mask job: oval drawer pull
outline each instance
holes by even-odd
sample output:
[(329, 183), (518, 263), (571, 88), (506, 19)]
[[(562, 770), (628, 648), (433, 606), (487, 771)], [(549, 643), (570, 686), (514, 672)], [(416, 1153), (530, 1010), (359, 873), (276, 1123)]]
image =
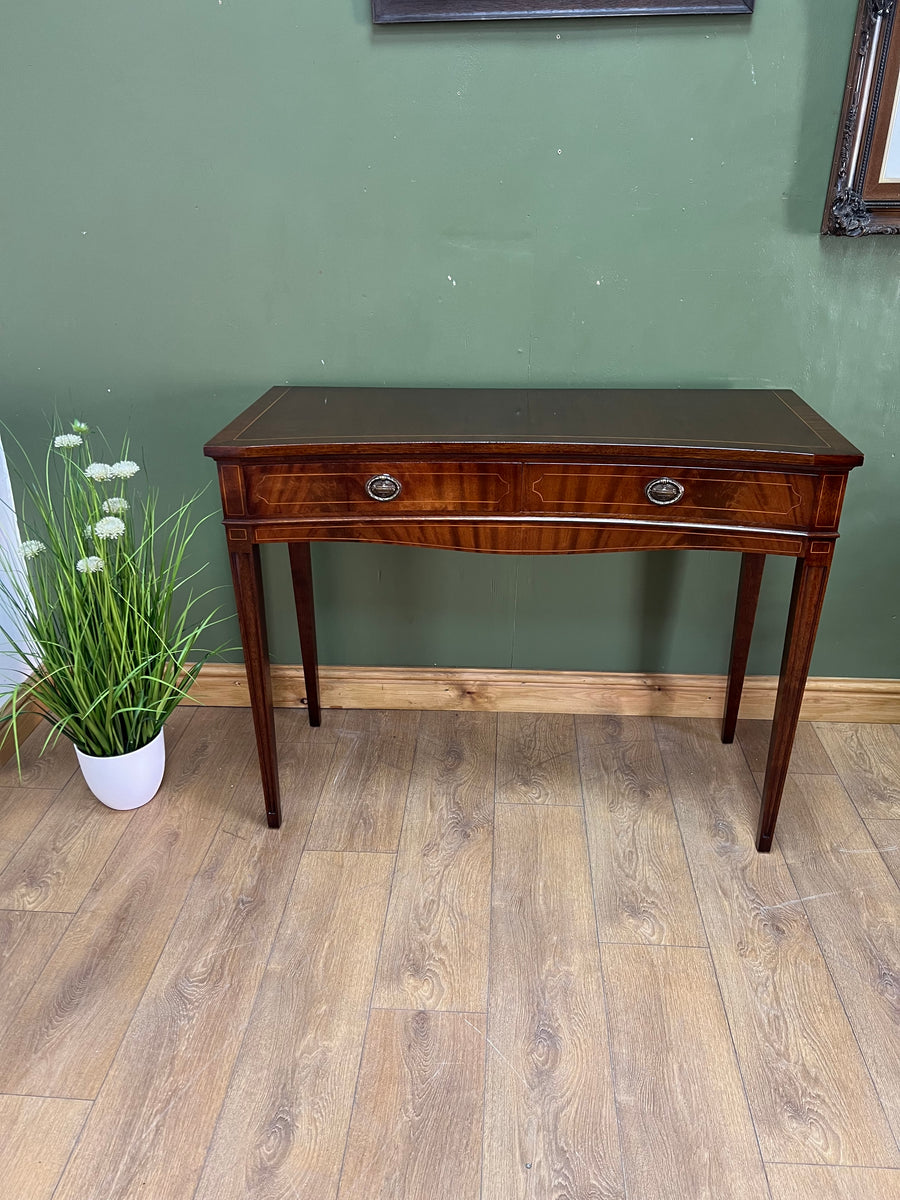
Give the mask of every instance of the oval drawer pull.
[(679, 483), (667, 477), (663, 477), (650, 482), (645, 489), (645, 494), (650, 501), (658, 505), (670, 505), (679, 501), (684, 496), (684, 487)]
[(373, 476), (366, 482), (365, 490), (370, 499), (381, 501), (389, 501), (395, 499), (401, 492), (401, 483), (391, 475), (386, 473)]

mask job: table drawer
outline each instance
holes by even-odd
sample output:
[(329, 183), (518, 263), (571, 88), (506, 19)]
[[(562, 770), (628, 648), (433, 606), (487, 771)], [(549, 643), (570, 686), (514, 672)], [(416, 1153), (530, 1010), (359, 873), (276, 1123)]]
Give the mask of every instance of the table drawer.
[(784, 528), (802, 528), (811, 524), (815, 506), (816, 478), (808, 475), (773, 472), (740, 472), (710, 468), (664, 469), (658, 465), (550, 464), (525, 466), (523, 496), (524, 512), (553, 513), (678, 523), (701, 523)]
[(244, 487), (248, 515), (264, 517), (335, 515), (385, 515), (390, 512), (434, 514), (445, 513), (511, 512), (515, 510), (515, 485), (520, 468), (518, 463), (493, 463), (445, 462), (438, 463), (366, 461), (252, 465), (244, 467)]

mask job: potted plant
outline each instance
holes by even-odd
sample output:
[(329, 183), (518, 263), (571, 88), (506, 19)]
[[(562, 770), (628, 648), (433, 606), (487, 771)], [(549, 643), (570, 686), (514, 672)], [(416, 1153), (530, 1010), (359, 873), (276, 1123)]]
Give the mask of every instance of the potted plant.
[(12, 735), (19, 751), (18, 722), (25, 713), (39, 710), (52, 724), (42, 749), (62, 735), (72, 741), (86, 782), (95, 796), (112, 808), (132, 809), (151, 800), (160, 785), (165, 765), (164, 726), (169, 714), (187, 694), (209, 652), (198, 650), (198, 640), (216, 619), (214, 612), (192, 621), (193, 606), (208, 593), (195, 597), (183, 591), (198, 572), (181, 577), (185, 552), (200, 522), (191, 520), (193, 498), (161, 517), (155, 492), (143, 492), (131, 482), (141, 469), (129, 456), (127, 440), (115, 462), (93, 458), (86, 424), (74, 420), (70, 432), (55, 431), (40, 475), (28, 465), (23, 488), (21, 553), (25, 570), (6, 570), (0, 577), (0, 592), (7, 614), (4, 631), (27, 676), (12, 689), (4, 738)]

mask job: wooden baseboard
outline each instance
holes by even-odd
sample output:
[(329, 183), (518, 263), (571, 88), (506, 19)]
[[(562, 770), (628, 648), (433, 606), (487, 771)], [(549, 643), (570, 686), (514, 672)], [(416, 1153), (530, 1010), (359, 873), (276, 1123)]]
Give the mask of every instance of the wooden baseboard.
[[(344, 667), (320, 667), (321, 702), (327, 708), (499, 711), (691, 717), (720, 717), (724, 706), (725, 676), (717, 676), (456, 669)], [(807, 687), (800, 719), (873, 723), (900, 723), (900, 679), (810, 678)], [(227, 664), (207, 664), (192, 691), (192, 699), (206, 706), (248, 706), (249, 695), (243, 666)], [(767, 719), (773, 714), (777, 677), (749, 677), (744, 686), (741, 717)], [(277, 707), (305, 707), (302, 670), (299, 666), (272, 666), (273, 697)]]
[[(535, 712), (720, 718), (724, 704), (725, 676), (413, 668), (331, 667), (320, 667), (321, 701), (325, 708)], [(806, 690), (800, 719), (870, 723), (900, 723), (900, 679), (810, 678)], [(206, 706), (250, 706), (244, 667), (230, 664), (206, 664), (191, 693), (192, 700)], [(761, 676), (746, 679), (741, 709), (743, 718), (771, 719), (778, 678)], [(277, 707), (306, 707), (301, 666), (272, 666), (273, 695)], [(20, 722), (19, 741), (23, 741), (40, 722), (41, 716), (31, 713)], [(11, 735), (0, 747), (0, 766), (13, 757), (16, 748)]]
[[(0, 767), (16, 755), (16, 740), (10, 728), (7, 736), (8, 725), (4, 719), (0, 727), (0, 758)], [(43, 719), (39, 713), (29, 712), (19, 717), (18, 724), (18, 741), (20, 745), (36, 729)], [(11, 710), (8, 703), (0, 714), (0, 718), (6, 718)]]

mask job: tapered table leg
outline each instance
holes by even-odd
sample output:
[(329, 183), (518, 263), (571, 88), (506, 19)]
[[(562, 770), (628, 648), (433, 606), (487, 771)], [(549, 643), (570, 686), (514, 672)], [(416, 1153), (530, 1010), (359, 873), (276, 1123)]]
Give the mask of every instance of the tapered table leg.
[(320, 726), (321, 716), (318, 679), (318, 669), (311, 556), (309, 542), (290, 542), (288, 546), (296, 610), (309, 720), (310, 726)]
[(734, 739), (760, 588), (766, 558), (765, 554), (743, 553), (742, 558), (737, 598), (722, 730), (722, 742), (731, 744)]
[(757, 837), (757, 848), (762, 853), (770, 850), (808, 673), (833, 553), (833, 542), (813, 542), (807, 557), (798, 559), (796, 567), (767, 762)]
[(255, 731), (268, 825), (276, 829), (281, 823), (280, 793), (263, 588), (258, 545), (248, 543), (239, 550), (230, 545), (230, 560)]

